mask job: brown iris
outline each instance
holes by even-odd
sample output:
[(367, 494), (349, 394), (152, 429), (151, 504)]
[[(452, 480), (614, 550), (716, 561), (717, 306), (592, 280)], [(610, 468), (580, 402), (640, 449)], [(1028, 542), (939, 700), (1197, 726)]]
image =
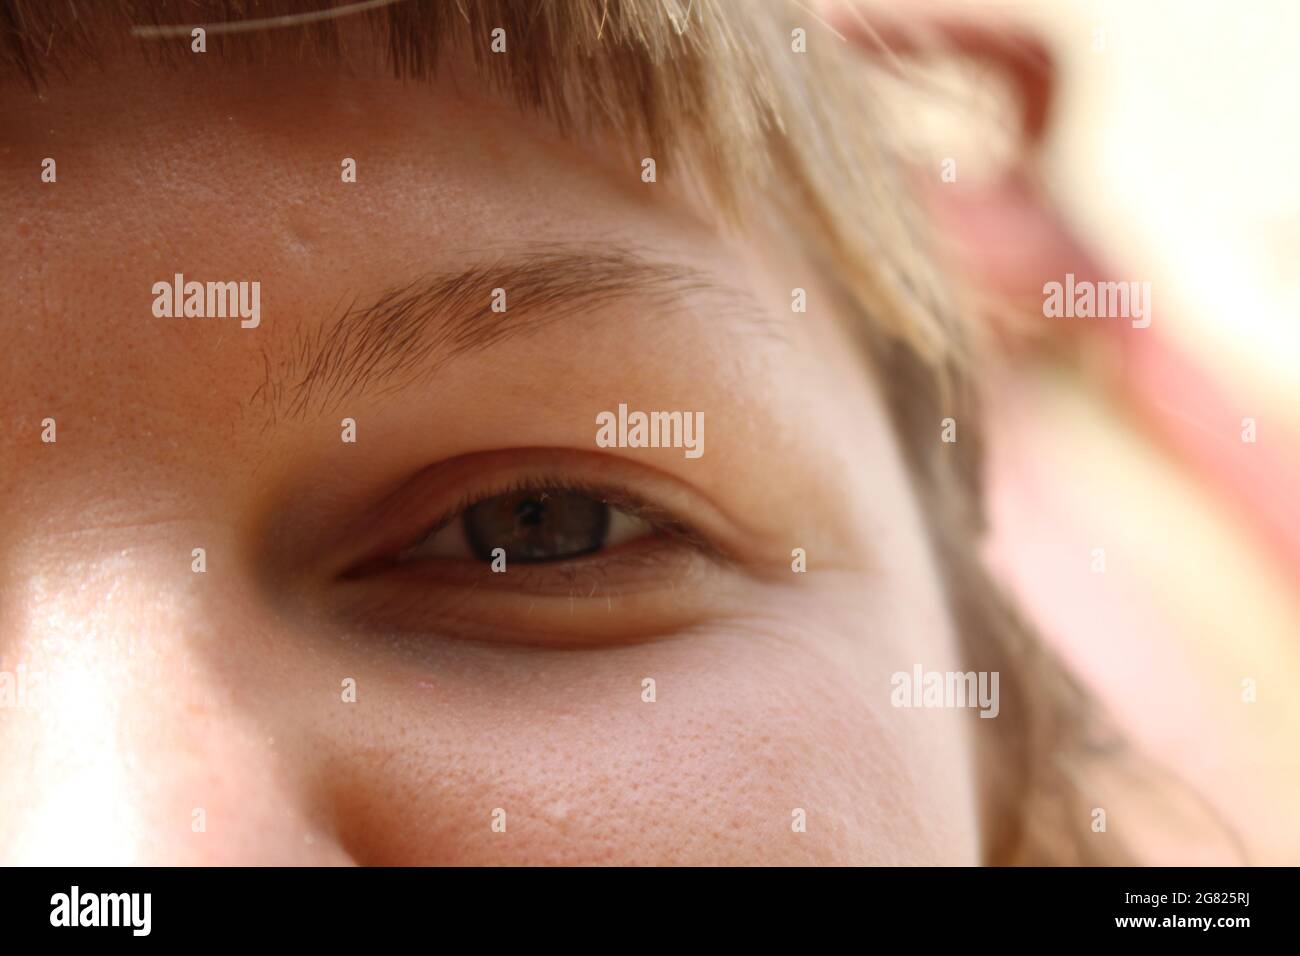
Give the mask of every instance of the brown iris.
[(578, 492), (526, 490), (494, 496), (477, 503), (464, 512), (463, 523), (467, 541), (476, 558), (485, 561), (492, 560), (494, 549), (503, 549), (508, 561), (539, 562), (569, 558), (599, 550), (608, 532), (610, 509), (604, 502)]

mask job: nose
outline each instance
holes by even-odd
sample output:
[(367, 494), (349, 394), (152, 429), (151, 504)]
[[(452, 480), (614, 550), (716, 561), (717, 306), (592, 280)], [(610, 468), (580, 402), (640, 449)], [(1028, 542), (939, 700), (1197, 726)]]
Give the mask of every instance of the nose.
[[(313, 797), (310, 768), (291, 744), (294, 729), (271, 712), (247, 710), (239, 692), (241, 671), (237, 660), (223, 668), (222, 641), (236, 657), (243, 637), (258, 627), (255, 612), (222, 613), (219, 623), (204, 613), (213, 595), (201, 597), (187, 560), (168, 561), (174, 548), (137, 547), (70, 557), (66, 550), (17, 563), (8, 559), (0, 583), (0, 767), (0, 863), (13, 865), (248, 864), (310, 865), (351, 863)], [(239, 594), (220, 596), (228, 612), (239, 611)]]

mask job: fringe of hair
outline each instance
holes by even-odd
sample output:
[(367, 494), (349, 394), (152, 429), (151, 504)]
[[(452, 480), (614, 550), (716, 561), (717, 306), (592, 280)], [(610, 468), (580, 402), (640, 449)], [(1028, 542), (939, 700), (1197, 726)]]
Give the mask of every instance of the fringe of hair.
[[(967, 338), (932, 260), (924, 232), (872, 100), (864, 70), (839, 40), (794, 3), (655, 0), (408, 0), (339, 6), (318, 0), (0, 0), (0, 73), (38, 89), (77, 69), (102, 65), (112, 54), (134, 51), (155, 64), (179, 67), (190, 54), (188, 28), (140, 37), (139, 28), (206, 26), (209, 56), (258, 61), (346, 62), (351, 27), (362, 21), (374, 32), (389, 68), (400, 78), (432, 78), (449, 51), (471, 50), (480, 75), (521, 107), (548, 116), (568, 135), (579, 139), (614, 130), (636, 156), (653, 155), (667, 175), (698, 178), (732, 225), (743, 222), (751, 208), (774, 206), (857, 316), (880, 375), (897, 433), (914, 476), (966, 650), (975, 665), (1004, 674), (1004, 721), (977, 742), (990, 781), (985, 796), (986, 856), (993, 863), (1129, 862), (1119, 840), (1090, 840), (1076, 777), (1061, 768), (1081, 765), (1098, 751), (1094, 714), (1082, 690), (1004, 600), (978, 560), (977, 544), (983, 529), (980, 437)], [(937, 422), (950, 415), (963, 423), (961, 443), (937, 443)], [(510, 55), (490, 53), (491, 30), (505, 28)], [(806, 29), (808, 53), (793, 52), (790, 31)], [(265, 28), (230, 31), (228, 25), (262, 20)]]

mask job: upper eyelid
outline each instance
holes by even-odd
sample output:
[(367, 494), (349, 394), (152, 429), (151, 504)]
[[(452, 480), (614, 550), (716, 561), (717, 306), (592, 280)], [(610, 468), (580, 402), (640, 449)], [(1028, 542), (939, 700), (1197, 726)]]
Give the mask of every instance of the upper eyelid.
[(551, 478), (540, 476), (508, 483), (498, 490), (471, 492), (464, 495), (456, 506), (447, 511), (429, 527), (429, 534), (445, 527), (473, 506), (494, 497), (520, 492), (537, 491), (559, 491), (586, 495), (654, 524), (666, 524), (677, 520), (671, 513), (639, 498), (604, 485), (558, 476)]

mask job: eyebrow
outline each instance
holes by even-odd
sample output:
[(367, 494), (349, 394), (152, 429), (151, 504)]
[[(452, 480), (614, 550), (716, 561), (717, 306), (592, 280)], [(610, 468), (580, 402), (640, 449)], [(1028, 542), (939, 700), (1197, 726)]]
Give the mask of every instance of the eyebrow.
[[(263, 350), (265, 377), (249, 401), (268, 410), (270, 426), (281, 419), (298, 419), (332, 409), (351, 397), (389, 395), (431, 378), (447, 363), (581, 315), (594, 314), (621, 301), (634, 300), (643, 310), (662, 312), (680, 307), (688, 297), (705, 295), (719, 312), (736, 313), (772, 332), (773, 321), (763, 313), (750, 293), (708, 272), (683, 263), (651, 258), (627, 246), (550, 246), (506, 254), (458, 270), (434, 273), (389, 289), (360, 306), (355, 298), (338, 316), (322, 324), (301, 323), (288, 340)], [(505, 290), (505, 312), (492, 309), (496, 289)]]

